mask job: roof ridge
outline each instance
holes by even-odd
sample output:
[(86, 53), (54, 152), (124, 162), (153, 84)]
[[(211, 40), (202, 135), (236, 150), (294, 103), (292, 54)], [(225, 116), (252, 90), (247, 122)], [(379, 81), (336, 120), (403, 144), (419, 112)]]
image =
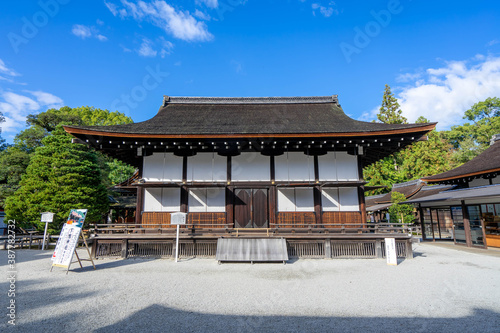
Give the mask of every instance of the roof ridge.
[(393, 188), (397, 188), (414, 185), (425, 183), (425, 182), (420, 179), (417, 179), (409, 181), (406, 182), (393, 184)]
[(164, 95), (163, 106), (170, 104), (301, 104), (334, 103), (340, 106), (338, 99), (338, 95), (324, 96), (308, 96), (302, 97), (298, 96), (294, 97), (181, 97), (173, 97)]

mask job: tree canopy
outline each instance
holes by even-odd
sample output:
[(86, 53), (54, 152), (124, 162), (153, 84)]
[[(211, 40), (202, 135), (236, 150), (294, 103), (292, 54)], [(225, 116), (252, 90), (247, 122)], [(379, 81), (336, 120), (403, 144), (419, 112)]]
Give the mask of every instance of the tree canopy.
[[(401, 151), (365, 167), (363, 171), (364, 179), (368, 182), (368, 186), (386, 186), (386, 188), (374, 190), (367, 193), (369, 195), (385, 193), (390, 191), (393, 184), (400, 183), (416, 179), (446, 171), (454, 167), (451, 156), (451, 148), (447, 141), (445, 136), (439, 132), (434, 130), (428, 134), (428, 140), (414, 143), (408, 147)], [(396, 99), (393, 95), (388, 85), (386, 85), (381, 107), (377, 118), (383, 122), (393, 124), (402, 124), (407, 123), (407, 119), (402, 116), (402, 112)], [(430, 121), (421, 115), (417, 120), (417, 123), (427, 123)]]
[(14, 219), (20, 223), (34, 223), (40, 230), (44, 227), (40, 220), (40, 212), (50, 211), (56, 213), (54, 223), (50, 225), (54, 232), (59, 229), (68, 216), (70, 209), (75, 208), (89, 208), (87, 218), (88, 222), (98, 222), (107, 211), (109, 205), (106, 188), (102, 182), (97, 153), (93, 149), (81, 144), (73, 144), (69, 135), (61, 127), (57, 127), (51, 134), (42, 139), (42, 145), (36, 149), (31, 159), (26, 172), (22, 177), (20, 188), (6, 199), (5, 211), (8, 219)]
[[(1, 135), (2, 131), (2, 127), (0, 126), (0, 152), (6, 149), (7, 147), (6, 142), (5, 144), (5, 139), (3, 139)], [(5, 117), (4, 117), (2, 112), (0, 112), (0, 124), (3, 122), (5, 122)]]
[(382, 102), (381, 106), (377, 115), (377, 119), (383, 123), (392, 124), (407, 124), (407, 119), (402, 115), (402, 111), (396, 97), (395, 98), (393, 94), (389, 85), (386, 84)]
[(413, 206), (408, 204), (399, 204), (402, 202), (406, 201), (405, 195), (399, 192), (391, 192), (391, 202), (393, 203), (388, 209), (390, 217), (390, 223), (414, 223)]
[(452, 126), (450, 131), (445, 132), (446, 138), (456, 151), (453, 157), (456, 164), (462, 164), (470, 160), (488, 148), (491, 137), (495, 134), (500, 133), (500, 98), (494, 97), (474, 104), (471, 108), (465, 111), (463, 118), (471, 122), (467, 122), (462, 125)]
[[(59, 109), (50, 109), (44, 112), (28, 115), (27, 120), (28, 128), (20, 132), (14, 139), (14, 144), (0, 152), (0, 163), (2, 167), (0, 171), (0, 206), (4, 205), (7, 198), (17, 192), (22, 184), (20, 180), (30, 176), (25, 175), (29, 165), (38, 164), (38, 160), (32, 161), (37, 151), (45, 146), (46, 139), (52, 136), (61, 125), (113, 125), (131, 123), (132, 119), (119, 112), (112, 112), (91, 107), (70, 108), (66, 106)], [(105, 188), (125, 180), (133, 174), (134, 168), (120, 161), (111, 158), (99, 152), (94, 152), (100, 171), (100, 184)], [(61, 145), (59, 149), (67, 149), (67, 145)]]

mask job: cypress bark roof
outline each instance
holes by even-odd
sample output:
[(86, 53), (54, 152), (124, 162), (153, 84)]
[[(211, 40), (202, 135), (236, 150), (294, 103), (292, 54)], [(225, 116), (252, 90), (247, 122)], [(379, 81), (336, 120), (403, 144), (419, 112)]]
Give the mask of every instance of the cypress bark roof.
[(424, 178), (422, 179), (430, 183), (441, 182), (448, 182), (465, 178), (483, 176), (483, 175), (499, 173), (500, 171), (500, 140), (494, 143), (482, 153), (470, 161), (456, 168), (446, 172)]
[(422, 124), (388, 124), (357, 121), (347, 116), (341, 108), (336, 95), (317, 97), (283, 97), (241, 98), (165, 97), (163, 105), (155, 116), (147, 121), (125, 125), (65, 127), (68, 132), (74, 134), (98, 134), (111, 136), (128, 135), (164, 137), (189, 135), (194, 136), (219, 136), (295, 134), (337, 134), (341, 135), (354, 134), (374, 135), (392, 133), (409, 133), (432, 129), (436, 123)]

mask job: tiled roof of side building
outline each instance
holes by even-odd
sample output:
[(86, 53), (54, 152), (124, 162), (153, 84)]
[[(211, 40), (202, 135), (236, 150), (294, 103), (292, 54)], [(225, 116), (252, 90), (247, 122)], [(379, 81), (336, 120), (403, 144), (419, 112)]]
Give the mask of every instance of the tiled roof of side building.
[(419, 124), (390, 124), (366, 122), (355, 120), (346, 115), (339, 104), (337, 96), (305, 97), (258, 97), (254, 98), (194, 97), (165, 97), (163, 105), (154, 117), (146, 121), (124, 125), (75, 127), (68, 126), (64, 127), (69, 133), (99, 132), (103, 135), (109, 134), (162, 135), (222, 135), (254, 134), (258, 135), (287, 134), (302, 134), (306, 135), (323, 134), (340, 134), (373, 135), (393, 133), (424, 133), (434, 128), (435, 123)]
[(425, 183), (420, 180), (414, 180), (409, 182), (394, 184), (391, 192), (387, 193), (383, 196), (375, 199), (375, 203), (379, 204), (382, 203), (391, 203), (391, 196), (392, 192), (398, 192), (404, 194), (405, 198), (409, 198), (420, 190), (425, 184)]
[(490, 173), (500, 173), (500, 140), (496, 140), (490, 147), (470, 161), (456, 168), (449, 171), (428, 177), (422, 179), (430, 183), (435, 182), (444, 182), (464, 178), (475, 177)]

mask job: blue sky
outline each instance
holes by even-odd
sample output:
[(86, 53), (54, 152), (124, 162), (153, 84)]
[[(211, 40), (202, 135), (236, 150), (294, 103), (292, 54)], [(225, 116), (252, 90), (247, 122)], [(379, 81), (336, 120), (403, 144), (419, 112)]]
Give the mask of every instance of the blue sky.
[(285, 0), (281, 1), (199, 0), (173, 1), (98, 0), (92, 1), (63, 0), (19, 1), (0, 2), (0, 108), (7, 120), (2, 126), (2, 136), (11, 142), (16, 133), (25, 128), (26, 115), (65, 105), (76, 107), (86, 105), (123, 112), (137, 122), (151, 118), (159, 110), (163, 95), (178, 96), (308, 96), (337, 94), (344, 111), (354, 119), (374, 120), (386, 83), (391, 86), (409, 120), (413, 121), (421, 115), (439, 123), (438, 129), (446, 129), (462, 121), (463, 112), (476, 102), (500, 94), (500, 5), (497, 1), (420, 1), (416, 0), (364, 1)]

